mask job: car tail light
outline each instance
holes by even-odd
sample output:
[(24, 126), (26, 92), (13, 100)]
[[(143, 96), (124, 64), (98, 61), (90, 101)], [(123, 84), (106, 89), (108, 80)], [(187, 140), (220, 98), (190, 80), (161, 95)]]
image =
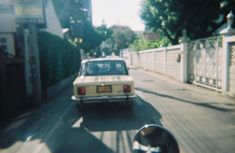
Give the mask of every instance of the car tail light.
[(123, 85), (123, 92), (126, 93), (130, 93), (131, 91), (131, 86), (129, 85)]
[(78, 87), (77, 90), (77, 94), (80, 95), (85, 95), (86, 93), (86, 88), (84, 87)]

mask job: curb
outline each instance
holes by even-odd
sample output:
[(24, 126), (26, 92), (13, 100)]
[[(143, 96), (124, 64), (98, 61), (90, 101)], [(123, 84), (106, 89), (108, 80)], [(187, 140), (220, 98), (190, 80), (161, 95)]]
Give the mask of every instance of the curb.
[(57, 95), (70, 84), (71, 84), (71, 89), (72, 87), (72, 80), (73, 82), (76, 77), (76, 74), (74, 74), (72, 75), (71, 76), (66, 78), (58, 83), (46, 89), (46, 95), (47, 93), (46, 99), (49, 100), (47, 99), (51, 99), (53, 98)]

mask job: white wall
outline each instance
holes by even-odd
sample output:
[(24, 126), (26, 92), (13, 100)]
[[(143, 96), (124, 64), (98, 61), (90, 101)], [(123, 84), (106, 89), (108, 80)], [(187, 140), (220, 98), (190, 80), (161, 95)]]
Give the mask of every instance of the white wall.
[(16, 27), (15, 16), (14, 14), (0, 13), (0, 33), (12, 33), (16, 31)]
[(167, 48), (166, 53), (166, 74), (169, 76), (171, 76), (179, 80), (181, 79), (181, 67), (180, 62), (181, 62), (183, 61), (178, 62), (177, 59), (177, 58), (181, 53), (182, 49), (181, 51), (181, 46), (172, 46), (174, 47)]
[(164, 73), (164, 66), (165, 56), (164, 49), (160, 50), (155, 52), (155, 67), (154, 72), (163, 73)]
[[(134, 66), (137, 67), (154, 72), (161, 73), (169, 76), (179, 80), (183, 80), (182, 77), (182, 67), (181, 62), (177, 62), (177, 58), (179, 54), (182, 54), (183, 50), (183, 49), (182, 45), (178, 45), (170, 47), (154, 49), (142, 51), (138, 53), (136, 52), (126, 53), (128, 54), (123, 55), (124, 58), (130, 61), (127, 62), (130, 63)], [(131, 57), (126, 57), (126, 56), (130, 56)]]

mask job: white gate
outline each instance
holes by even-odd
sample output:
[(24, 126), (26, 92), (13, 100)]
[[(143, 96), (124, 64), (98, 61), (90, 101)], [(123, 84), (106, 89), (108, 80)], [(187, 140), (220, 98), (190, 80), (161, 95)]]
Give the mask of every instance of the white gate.
[(222, 38), (220, 37), (209, 37), (211, 38), (202, 39), (189, 42), (188, 47), (188, 82), (208, 88), (216, 90), (221, 91), (222, 85)]

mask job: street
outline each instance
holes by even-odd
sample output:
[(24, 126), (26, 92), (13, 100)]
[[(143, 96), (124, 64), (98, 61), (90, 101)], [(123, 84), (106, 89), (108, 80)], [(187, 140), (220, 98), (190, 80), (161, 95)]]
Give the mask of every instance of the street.
[(150, 123), (160, 124), (173, 133), (179, 144), (181, 153), (235, 153), (235, 103), (234, 99), (223, 96), (221, 94), (191, 85), (184, 86), (174, 81), (167, 81), (168, 79), (163, 76), (159, 78), (149, 72), (137, 69), (131, 69), (130, 72), (135, 81), (136, 91), (137, 97), (131, 109), (115, 104), (105, 104), (89, 105), (80, 113), (76, 108), (76, 104), (71, 102), (70, 98), (72, 94), (72, 85), (68, 87), (58, 96), (38, 109), (33, 110), (18, 117), (6, 125), (1, 127), (0, 136), (0, 153), (96, 153), (127, 153), (131, 152), (133, 138), (138, 129), (144, 125)]

